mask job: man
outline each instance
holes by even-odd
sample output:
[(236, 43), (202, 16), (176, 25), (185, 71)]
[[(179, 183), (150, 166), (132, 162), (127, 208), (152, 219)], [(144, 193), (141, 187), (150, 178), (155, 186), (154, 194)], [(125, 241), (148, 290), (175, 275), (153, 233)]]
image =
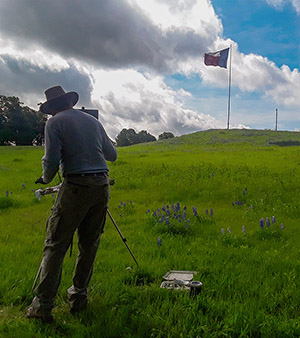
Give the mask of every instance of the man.
[(37, 179), (36, 183), (47, 184), (53, 180), (60, 166), (64, 179), (47, 223), (47, 230), (39, 283), (34, 290), (35, 296), (27, 312), (27, 317), (40, 319), (45, 322), (52, 322), (53, 318), (51, 314), (55, 297), (60, 283), (63, 259), (73, 239), (74, 232), (77, 230), (79, 252), (73, 277), (73, 284), (68, 290), (68, 295), (71, 305), (71, 313), (75, 313), (86, 308), (87, 302), (87, 289), (92, 273), (94, 261), (104, 227), (109, 196), (109, 188), (108, 167), (105, 160), (115, 161), (117, 157), (117, 152), (107, 135), (101, 123), (93, 117), (73, 108), (79, 98), (76, 92), (66, 93), (59, 85), (45, 91), (47, 101), (40, 106), (40, 111), (53, 116), (47, 122), (45, 128), (45, 154), (42, 159), (43, 165), (43, 176)]

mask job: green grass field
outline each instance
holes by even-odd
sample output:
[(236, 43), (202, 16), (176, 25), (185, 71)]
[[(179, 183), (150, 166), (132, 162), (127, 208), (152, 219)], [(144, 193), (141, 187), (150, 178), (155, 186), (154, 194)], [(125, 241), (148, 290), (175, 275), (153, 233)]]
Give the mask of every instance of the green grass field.
[[(48, 325), (26, 319), (25, 314), (33, 296), (31, 288), (41, 260), (45, 231), (45, 224), (55, 197), (48, 194), (39, 201), (33, 191), (40, 187), (33, 183), (41, 173), (41, 159), (44, 149), (37, 147), (0, 147), (0, 154), (0, 337), (144, 337), (300, 337), (300, 205), (300, 134), (295, 132), (283, 132), (240, 130), (215, 130), (196, 133), (168, 140), (118, 149), (119, 159), (110, 165), (110, 175), (116, 182), (111, 189), (110, 210), (140, 265), (138, 269), (108, 218), (96, 261), (89, 291), (89, 305), (86, 311), (75, 317), (69, 313), (66, 290), (71, 284), (77, 248), (75, 244), (72, 257), (65, 256), (62, 280), (53, 313), (56, 322)], [(193, 278), (203, 283), (203, 290), (197, 298), (189, 298), (189, 292), (161, 289), (162, 275), (171, 270), (191, 270), (199, 272)], [(178, 202), (181, 211), (174, 209)], [(51, 185), (60, 183), (56, 178)]]

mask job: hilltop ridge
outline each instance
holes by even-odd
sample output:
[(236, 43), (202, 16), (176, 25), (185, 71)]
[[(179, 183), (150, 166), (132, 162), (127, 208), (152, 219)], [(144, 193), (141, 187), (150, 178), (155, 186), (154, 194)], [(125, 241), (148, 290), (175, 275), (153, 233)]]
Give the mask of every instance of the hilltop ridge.
[(300, 146), (300, 133), (296, 131), (282, 131), (266, 130), (244, 129), (233, 129), (229, 130), (223, 129), (211, 129), (209, 130), (201, 131), (185, 135), (166, 140), (158, 141), (159, 143), (164, 142), (170, 144), (181, 144), (185, 143), (192, 144), (204, 144), (211, 145), (226, 144), (249, 143), (255, 145), (268, 146), (272, 145), (283, 146)]

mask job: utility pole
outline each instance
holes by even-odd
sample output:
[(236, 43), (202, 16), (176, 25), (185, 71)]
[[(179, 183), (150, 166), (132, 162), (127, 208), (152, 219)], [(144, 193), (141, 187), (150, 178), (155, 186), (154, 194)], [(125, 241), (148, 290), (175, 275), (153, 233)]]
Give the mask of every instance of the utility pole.
[(276, 108), (275, 115), (275, 131), (277, 131), (278, 121), (278, 108)]

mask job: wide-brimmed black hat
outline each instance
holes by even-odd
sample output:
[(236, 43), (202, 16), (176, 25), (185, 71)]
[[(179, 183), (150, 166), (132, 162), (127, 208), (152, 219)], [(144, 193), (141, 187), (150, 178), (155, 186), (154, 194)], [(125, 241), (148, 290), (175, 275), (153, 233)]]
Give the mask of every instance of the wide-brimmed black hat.
[(49, 88), (45, 92), (45, 94), (47, 101), (41, 104), (39, 110), (43, 113), (47, 114), (51, 114), (51, 113), (55, 107), (61, 107), (61, 106), (63, 102), (67, 102), (73, 105), (71, 106), (74, 106), (78, 101), (79, 97), (78, 93), (74, 92), (68, 92), (66, 93), (61, 86), (57, 86)]

